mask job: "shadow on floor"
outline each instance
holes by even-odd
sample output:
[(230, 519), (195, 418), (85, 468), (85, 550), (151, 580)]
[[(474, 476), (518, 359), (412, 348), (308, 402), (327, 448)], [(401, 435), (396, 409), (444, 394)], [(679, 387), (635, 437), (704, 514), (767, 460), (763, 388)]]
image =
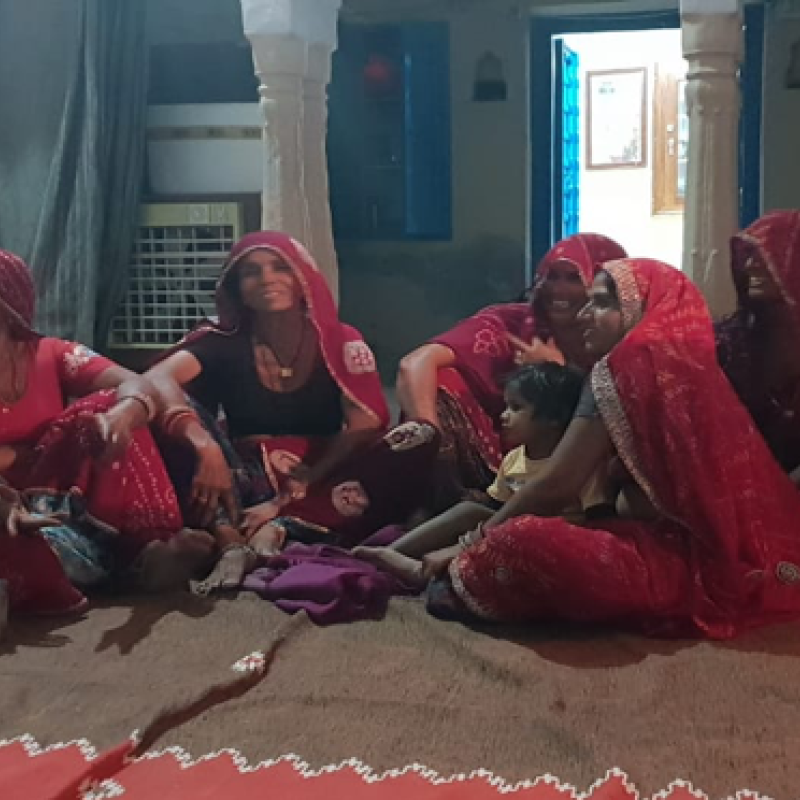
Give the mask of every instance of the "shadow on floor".
[(180, 614), (193, 619), (197, 619), (207, 616), (213, 609), (215, 600), (194, 595), (188, 592), (177, 592), (166, 595), (141, 596), (126, 598), (103, 598), (94, 603), (95, 607), (127, 607), (131, 610), (129, 617), (121, 626), (105, 630), (94, 652), (102, 652), (116, 647), (123, 656), (131, 653), (135, 647), (147, 638), (158, 621), (170, 614)]

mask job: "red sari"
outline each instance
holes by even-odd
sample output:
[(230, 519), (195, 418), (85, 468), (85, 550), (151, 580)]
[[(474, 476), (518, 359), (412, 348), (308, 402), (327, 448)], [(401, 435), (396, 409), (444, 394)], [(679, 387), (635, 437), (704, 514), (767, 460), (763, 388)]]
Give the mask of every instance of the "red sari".
[[(538, 266), (531, 303), (511, 303), (487, 307), (430, 342), (448, 346), (455, 354), (456, 366), (439, 372), (438, 412), (444, 441), (443, 448), (449, 450), (459, 479), (464, 487), (484, 489), (491, 481), (504, 455), (499, 437), (500, 417), (504, 407), (503, 383), (515, 369), (514, 350), (508, 339), (508, 333), (530, 343), (535, 335), (546, 340), (550, 335), (545, 314), (536, 314), (537, 290), (555, 264), (566, 263), (576, 267), (587, 290), (603, 262), (627, 256), (622, 247), (607, 237), (597, 234), (577, 234), (558, 243), (546, 254)], [(588, 368), (588, 362), (575, 365)]]
[[(81, 345), (40, 336), (31, 329), (34, 307), (34, 289), (27, 266), (15, 256), (0, 250), (0, 313), (18, 337), (29, 343), (30, 359), (26, 390), (21, 399), (12, 405), (0, 403), (0, 445), (10, 445), (20, 449), (20, 456), (4, 478), (16, 490), (47, 488), (58, 491), (79, 490), (85, 497), (88, 512), (119, 532), (119, 556), (132, 559), (150, 540), (165, 539), (181, 528), (182, 522), (175, 494), (151, 435), (145, 427), (137, 431), (122, 460), (109, 465), (97, 465), (99, 439), (93, 416), (109, 409), (115, 402), (114, 392), (101, 392), (68, 405), (68, 398), (86, 394), (97, 377), (114, 364)], [(80, 608), (86, 602), (82, 594), (69, 583), (57, 558), (44, 539), (36, 535), (11, 537), (0, 531), (0, 578), (9, 582), (11, 610), (19, 613), (58, 613)]]
[(451, 565), (450, 573), (456, 593), (472, 611), (486, 618), (506, 620), (563, 619), (631, 623), (650, 633), (730, 638), (750, 627), (800, 617), (800, 494), (776, 463), (717, 364), (711, 322), (702, 296), (682, 273), (657, 261), (638, 259), (613, 262), (605, 266), (615, 282), (628, 335), (592, 370), (591, 381), (598, 407), (614, 445), (633, 478), (664, 517), (658, 524), (615, 520), (594, 529), (575, 527), (558, 518), (518, 517), (492, 529), (480, 543), (462, 553)]

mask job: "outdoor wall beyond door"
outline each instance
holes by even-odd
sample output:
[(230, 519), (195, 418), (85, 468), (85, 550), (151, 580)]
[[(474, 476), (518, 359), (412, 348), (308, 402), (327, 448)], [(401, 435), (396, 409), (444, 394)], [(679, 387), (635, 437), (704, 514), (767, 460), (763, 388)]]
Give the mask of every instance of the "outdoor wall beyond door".
[[(654, 107), (656, 70), (684, 74), (686, 64), (681, 58), (680, 30), (576, 34), (564, 36), (565, 45), (578, 54), (580, 67), (580, 135), (581, 139), (580, 198), (580, 230), (586, 232), (601, 232), (620, 242), (632, 256), (649, 256), (679, 266), (681, 262), (683, 227), (683, 213), (654, 213), (653, 196), (654, 168), (656, 163), (654, 141), (655, 120)], [(646, 69), (646, 102), (643, 109), (644, 125), (644, 141), (643, 162), (640, 166), (623, 166), (595, 169), (588, 163), (589, 136), (587, 90), (589, 73), (635, 69)], [(596, 117), (604, 111), (595, 105), (593, 113), (595, 127), (603, 122)]]

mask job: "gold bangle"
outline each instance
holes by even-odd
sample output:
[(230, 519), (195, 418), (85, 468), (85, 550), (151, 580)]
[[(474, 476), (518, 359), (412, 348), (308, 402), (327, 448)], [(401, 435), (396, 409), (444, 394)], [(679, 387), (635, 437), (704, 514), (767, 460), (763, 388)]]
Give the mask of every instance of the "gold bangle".
[(188, 406), (177, 406), (168, 410), (161, 418), (161, 426), (165, 433), (169, 435), (174, 435), (176, 427), (181, 421), (191, 419), (199, 422), (199, 418), (196, 412)]
[(135, 401), (142, 405), (146, 412), (148, 422), (152, 422), (156, 414), (156, 407), (152, 398), (146, 394), (141, 392), (132, 392), (121, 397), (118, 396), (117, 402), (120, 403), (130, 400)]

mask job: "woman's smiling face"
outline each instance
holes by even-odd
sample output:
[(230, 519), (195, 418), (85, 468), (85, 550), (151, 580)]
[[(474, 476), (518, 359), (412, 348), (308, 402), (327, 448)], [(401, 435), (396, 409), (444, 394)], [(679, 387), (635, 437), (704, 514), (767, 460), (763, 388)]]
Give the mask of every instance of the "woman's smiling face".
[(539, 310), (547, 315), (548, 320), (556, 327), (572, 323), (587, 301), (587, 292), (577, 266), (570, 262), (561, 260), (555, 262), (547, 268), (546, 273), (536, 287), (534, 295), (534, 301)]
[(239, 293), (243, 305), (250, 310), (259, 313), (269, 313), (294, 310), (300, 306), (302, 299), (302, 291), (300, 285), (291, 268), (280, 256), (268, 250), (258, 248), (245, 256), (238, 266)]

